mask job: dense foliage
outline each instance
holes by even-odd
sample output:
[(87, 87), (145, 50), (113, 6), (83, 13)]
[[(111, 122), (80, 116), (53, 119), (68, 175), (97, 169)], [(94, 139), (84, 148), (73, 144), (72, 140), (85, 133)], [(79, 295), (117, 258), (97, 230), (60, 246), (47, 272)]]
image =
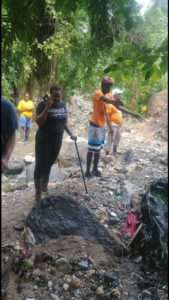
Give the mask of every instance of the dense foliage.
[(47, 92), (52, 82), (58, 82), (63, 88), (64, 95), (67, 100), (74, 91), (81, 93), (89, 94), (93, 92), (94, 88), (99, 87), (101, 77), (105, 74), (110, 74), (115, 80), (115, 85), (124, 89), (124, 96), (128, 105), (138, 109), (138, 103), (146, 104), (152, 93), (165, 87), (167, 67), (167, 1), (154, 0), (154, 4), (144, 16), (140, 17), (138, 4), (133, 0), (63, 0), (2, 0), (2, 31), (3, 35), (2, 44), (2, 84), (4, 94), (10, 99), (12, 83), (17, 86), (21, 95), (26, 88), (31, 94), (40, 96)]

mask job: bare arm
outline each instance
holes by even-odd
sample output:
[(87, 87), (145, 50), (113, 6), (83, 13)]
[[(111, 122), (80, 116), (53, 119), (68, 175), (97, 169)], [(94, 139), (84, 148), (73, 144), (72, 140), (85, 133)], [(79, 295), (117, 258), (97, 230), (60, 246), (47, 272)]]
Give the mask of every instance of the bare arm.
[(68, 133), (71, 138), (71, 139), (75, 141), (77, 138), (74, 134), (73, 135), (68, 126), (68, 124), (66, 121), (64, 128), (67, 133)]
[(32, 108), (27, 109), (29, 108), (24, 108), (22, 109), (17, 109), (18, 112), (21, 113), (25, 111), (31, 112), (29, 111), (33, 112), (34, 109)]
[(119, 105), (117, 107), (117, 103), (116, 101), (109, 98), (105, 96), (101, 96), (100, 99), (106, 103), (110, 104), (114, 104), (117, 108), (123, 112), (131, 115), (136, 117), (137, 118), (141, 118), (143, 120), (144, 118), (138, 113), (133, 112), (123, 106)]
[(122, 106), (118, 106), (118, 109), (125, 113), (129, 114), (136, 117), (137, 118), (142, 118), (143, 120), (143, 118), (140, 114), (133, 112), (126, 108)]
[(13, 151), (15, 145), (16, 137), (16, 132), (14, 132), (16, 131), (12, 132), (8, 138), (5, 149), (5, 152), (1, 159), (1, 167), (2, 171), (7, 167), (9, 159)]
[(108, 126), (110, 134), (111, 133), (113, 132), (112, 128), (112, 124), (110, 119), (110, 115), (107, 111), (105, 106), (105, 108), (106, 122)]
[(109, 104), (116, 104), (116, 101), (109, 98), (105, 96), (101, 96), (100, 99), (106, 103)]

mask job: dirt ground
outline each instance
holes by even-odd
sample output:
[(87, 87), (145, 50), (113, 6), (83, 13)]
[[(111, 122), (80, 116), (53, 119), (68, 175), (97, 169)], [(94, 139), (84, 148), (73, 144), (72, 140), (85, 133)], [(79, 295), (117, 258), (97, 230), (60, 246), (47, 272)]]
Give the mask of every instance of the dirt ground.
[[(17, 233), (13, 228), (13, 227), (17, 221), (24, 220), (33, 206), (35, 202), (34, 201), (34, 186), (31, 182), (24, 192), (17, 190), (13, 192), (2, 195), (2, 238), (3, 244), (7, 244), (9, 241), (14, 242), (18, 238)], [(34, 138), (37, 128), (36, 124), (33, 123), (30, 136), (30, 141), (24, 143), (20, 141), (19, 131), (17, 135), (16, 145), (14, 149), (14, 153), (22, 157), (26, 155), (34, 155)], [(137, 122), (134, 127), (135, 135), (141, 137), (148, 142), (152, 141), (154, 133), (154, 129), (152, 126), (152, 121), (148, 119), (143, 122)], [(59, 193), (59, 189), (62, 193), (62, 187), (57, 186), (56, 190), (54, 186), (51, 187), (52, 193)], [(133, 126), (132, 121), (133, 120), (129, 120), (125, 126), (125, 127), (130, 128)], [(160, 141), (161, 147), (165, 149), (167, 145), (165, 141)], [(64, 148), (64, 142), (62, 147)]]
[[(9, 245), (16, 245), (17, 241), (21, 247), (25, 245), (25, 241), (20, 232), (14, 229), (14, 225), (19, 221), (24, 221), (35, 203), (34, 198), (34, 187), (32, 181), (25, 190), (17, 190), (13, 192), (2, 193), (2, 246)], [(96, 245), (79, 237), (66, 237), (48, 243), (47, 247), (50, 254), (53, 252), (61, 252), (67, 259), (73, 256), (78, 257), (85, 254), (91, 258), (93, 257), (93, 263), (97, 269), (108, 268), (114, 265), (114, 259), (110, 253), (106, 252), (104, 248), (99, 245)], [(154, 135), (154, 127), (152, 123), (152, 118), (148, 118), (143, 121), (136, 121), (133, 125), (133, 120), (129, 118), (125, 122), (125, 130), (132, 128), (134, 132), (134, 136), (138, 137), (145, 145), (151, 144), (153, 153), (153, 147), (158, 147), (166, 152), (167, 152), (167, 141), (163, 139), (157, 139)], [(137, 273), (138, 266), (131, 261), (127, 261), (124, 259), (123, 263), (118, 266), (121, 277), (125, 286), (123, 286), (123, 297), (111, 299), (124, 299), (128, 300), (145, 299), (167, 299), (166, 291), (158, 298), (138, 298), (134, 295), (134, 291), (136, 288), (134, 281), (132, 278), (132, 273)], [(72, 191), (72, 181), (70, 177), (61, 184), (49, 184), (50, 194), (58, 195), (61, 193), (69, 193), (81, 202), (84, 203), (83, 199), (84, 189), (82, 179), (77, 180), (75, 191)], [(19, 131), (17, 134), (17, 139), (14, 153), (22, 157), (26, 155), (34, 155), (34, 139), (37, 126), (33, 124), (31, 131), (30, 141), (24, 143), (20, 142)], [(22, 300), (31, 298), (16, 293), (16, 278), (14, 279), (11, 274), (8, 284), (8, 293), (5, 299)], [(117, 159), (117, 161), (125, 150), (125, 136), (122, 142)], [(135, 146), (135, 141), (130, 134), (129, 132), (127, 137), (130, 139), (130, 145)], [(97, 181), (92, 181), (93, 190), (98, 190), (98, 185)], [(41, 244), (34, 247), (34, 256), (41, 248)], [(80, 298), (70, 298), (66, 294), (57, 299), (82, 299)], [(41, 296), (41, 298), (37, 298), (33, 297), (33, 299), (52, 299), (48, 296)], [(143, 178), (139, 179), (146, 183), (146, 179), (143, 174)], [(90, 208), (90, 203), (85, 202), (85, 205)], [(90, 191), (90, 183), (87, 182), (89, 189)], [(93, 299), (89, 297), (83, 299)], [(43, 250), (45, 251), (45, 245)]]

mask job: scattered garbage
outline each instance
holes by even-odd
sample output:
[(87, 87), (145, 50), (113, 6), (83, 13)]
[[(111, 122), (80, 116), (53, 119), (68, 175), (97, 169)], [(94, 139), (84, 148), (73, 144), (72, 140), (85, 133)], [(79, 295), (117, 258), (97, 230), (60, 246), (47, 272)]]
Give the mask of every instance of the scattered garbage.
[(126, 151), (123, 155), (123, 160), (124, 162), (129, 164), (130, 163), (138, 159), (135, 158), (135, 154), (133, 150), (131, 149), (130, 149), (126, 150)]
[[(129, 241), (128, 247), (134, 246), (134, 242), (139, 242), (140, 246), (140, 250), (143, 255), (144, 262), (148, 262), (151, 266), (160, 268), (164, 270), (164, 266), (162, 262), (168, 263), (168, 239), (167, 235), (168, 231), (168, 182), (166, 178), (161, 178), (150, 183), (146, 191), (142, 196), (142, 199), (140, 203), (140, 211), (134, 212), (129, 211), (128, 213), (126, 222), (124, 226), (124, 229), (132, 239)], [(132, 201), (130, 205), (133, 205)]]
[(131, 238), (134, 234), (138, 226), (139, 222), (136, 214), (132, 212), (129, 211), (127, 216), (127, 220), (124, 226), (124, 229)]

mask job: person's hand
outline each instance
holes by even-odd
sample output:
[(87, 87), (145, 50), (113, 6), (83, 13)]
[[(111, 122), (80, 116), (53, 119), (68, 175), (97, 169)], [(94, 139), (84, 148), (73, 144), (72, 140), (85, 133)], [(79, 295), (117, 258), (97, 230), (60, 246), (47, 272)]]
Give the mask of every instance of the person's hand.
[(76, 141), (77, 140), (77, 136), (72, 134), (70, 137), (73, 141)]
[(50, 97), (46, 102), (46, 105), (49, 109), (51, 107), (54, 102)]
[(1, 167), (2, 173), (6, 168), (7, 170), (8, 164), (8, 159), (6, 157), (2, 157), (1, 160)]

